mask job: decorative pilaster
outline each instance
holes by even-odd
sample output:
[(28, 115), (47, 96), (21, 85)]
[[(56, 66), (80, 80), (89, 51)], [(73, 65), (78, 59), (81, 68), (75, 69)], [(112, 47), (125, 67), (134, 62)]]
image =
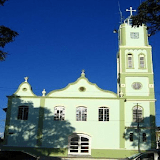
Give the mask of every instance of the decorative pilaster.
[(43, 131), (43, 125), (44, 113), (45, 99), (46, 98), (41, 98), (40, 101), (39, 116), (38, 126), (37, 137), (37, 146), (42, 146)]

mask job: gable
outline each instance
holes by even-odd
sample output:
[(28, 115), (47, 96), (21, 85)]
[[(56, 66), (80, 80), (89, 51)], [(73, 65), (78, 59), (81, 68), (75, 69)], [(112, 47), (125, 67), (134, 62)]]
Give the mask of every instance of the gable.
[(100, 89), (96, 84), (89, 82), (87, 78), (85, 77), (81, 77), (76, 81), (72, 83), (68, 84), (68, 86), (62, 89), (58, 90), (52, 91), (49, 93), (48, 93), (47, 97), (70, 97), (81, 98), (83, 97), (88, 98), (117, 98), (117, 95), (113, 92), (105, 90)]
[(33, 92), (31, 87), (29, 83), (28, 82), (24, 82), (20, 84), (17, 90), (13, 95), (16, 96), (36, 96)]

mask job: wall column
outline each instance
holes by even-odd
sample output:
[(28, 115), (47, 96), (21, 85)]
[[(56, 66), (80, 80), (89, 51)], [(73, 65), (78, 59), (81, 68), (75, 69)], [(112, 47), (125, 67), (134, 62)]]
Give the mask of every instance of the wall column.
[(125, 108), (124, 104), (125, 106), (124, 99), (120, 99), (120, 112), (119, 110), (120, 114), (120, 123), (119, 121), (120, 125), (120, 135), (119, 133), (120, 137), (119, 136), (120, 144), (120, 148), (122, 149), (123, 148), (124, 150), (125, 146), (125, 140), (124, 136), (125, 130)]
[(4, 136), (4, 144), (7, 145), (8, 143), (8, 132), (10, 121), (11, 116), (11, 112), (12, 98), (10, 97), (8, 97), (8, 103), (6, 115), (5, 127)]
[(42, 97), (40, 100), (39, 116), (38, 126), (37, 137), (37, 146), (42, 146), (42, 142), (43, 132), (43, 126), (44, 112), (45, 101), (45, 97)]
[(155, 121), (155, 102), (150, 102), (150, 124), (151, 130), (150, 128), (151, 142), (151, 149), (155, 149), (156, 147), (156, 136), (155, 132), (156, 128)]

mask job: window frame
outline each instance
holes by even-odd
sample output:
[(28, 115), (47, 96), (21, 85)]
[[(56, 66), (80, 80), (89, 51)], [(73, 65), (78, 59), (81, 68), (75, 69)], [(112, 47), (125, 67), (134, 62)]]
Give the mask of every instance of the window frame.
[[(64, 106), (56, 106), (54, 107), (54, 121), (65, 121), (65, 107)], [(57, 114), (58, 114), (58, 118), (57, 118)], [(59, 112), (57, 113), (57, 111)], [(61, 114), (61, 113), (63, 113)], [(62, 111), (62, 112), (61, 112)], [(55, 116), (56, 115), (56, 116)], [(62, 118), (63, 118), (63, 119)]]
[[(133, 54), (132, 53), (128, 53), (127, 56), (127, 69), (133, 69), (134, 67), (133, 58)], [(128, 59), (131, 58), (131, 60)], [(131, 67), (130, 65), (131, 62)]]
[[(91, 137), (89, 135), (83, 134), (74, 134), (68, 137), (68, 154), (73, 155), (91, 155)], [(71, 139), (75, 137), (79, 136), (77, 137), (79, 137), (78, 140), (79, 141), (73, 141), (73, 143), (78, 143), (76, 144), (71, 144)], [(87, 141), (83, 141), (81, 140), (82, 136), (83, 138), (87, 138), (89, 140)], [(75, 147), (73, 146), (77, 147), (77, 149), (73, 149), (73, 148), (71, 149), (71, 145), (73, 147)], [(71, 150), (79, 150), (77, 151), (79, 152), (71, 152)], [(80, 147), (88, 147), (88, 149), (83, 149)], [(88, 145), (84, 145), (81, 143), (88, 143)], [(88, 152), (83, 152), (83, 153), (80, 151), (86, 151), (84, 150), (88, 150)]]
[[(98, 108), (98, 121), (102, 121), (100, 122), (104, 121), (102, 122), (106, 121), (109, 121), (110, 119), (110, 114), (109, 116), (110, 110), (109, 112), (109, 107), (102, 106)], [(102, 116), (101, 114), (102, 117), (102, 120), (99, 119), (101, 118), (100, 115), (100, 110), (103, 110)], [(105, 112), (106, 109), (106, 113)], [(106, 114), (106, 118), (105, 117)]]
[(20, 120), (28, 120), (29, 111), (29, 107), (27, 106), (19, 106), (18, 108), (18, 112), (17, 119)]
[(139, 32), (130, 32), (130, 38), (133, 39), (139, 39)]
[[(76, 108), (76, 121), (87, 121), (87, 111), (87, 107), (83, 106), (79, 106), (77, 107)], [(80, 112), (79, 111), (77, 115), (77, 112), (79, 108)], [(86, 111), (84, 111), (85, 109)], [(79, 118), (79, 119), (78, 120), (78, 118)], [(84, 118), (84, 119), (83, 120), (83, 118)]]
[[(140, 53), (138, 57), (139, 65), (139, 69), (145, 69), (146, 67), (146, 60), (145, 55), (141, 53), (141, 55)], [(143, 61), (143, 62), (144, 63), (142, 68), (141, 64), (142, 60), (139, 59), (142, 57), (144, 58)]]
[(146, 133), (143, 133), (142, 136), (142, 142), (146, 142), (147, 141), (147, 137)]
[(131, 85), (134, 90), (138, 90), (142, 89), (143, 86), (141, 82), (133, 82), (132, 85)]
[(134, 140), (134, 134), (132, 133), (130, 133), (129, 138), (130, 142), (133, 142)]
[[(137, 105), (132, 108), (132, 116), (133, 116), (133, 121), (134, 123), (142, 123), (143, 122), (144, 116), (143, 116), (143, 108), (141, 106), (138, 105), (138, 110), (137, 110)], [(137, 111), (139, 111), (137, 112)]]

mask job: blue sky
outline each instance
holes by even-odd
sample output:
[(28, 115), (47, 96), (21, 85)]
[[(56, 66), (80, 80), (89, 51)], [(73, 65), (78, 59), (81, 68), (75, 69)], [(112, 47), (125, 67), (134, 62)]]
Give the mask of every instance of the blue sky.
[[(23, 81), (25, 76), (29, 77), (28, 81), (31, 85), (35, 94), (41, 96), (44, 88), (46, 89), (47, 93), (55, 89), (60, 89), (64, 87), (69, 83), (74, 82), (80, 75), (82, 69), (85, 69), (86, 77), (92, 82), (97, 84), (100, 88), (116, 92), (117, 90), (116, 82), (117, 74), (117, 65), (116, 56), (118, 49), (118, 35), (113, 33), (113, 29), (118, 29), (120, 24), (120, 17), (118, 4), (118, 0), (46, 0), (10, 0), (0, 7), (0, 25), (4, 25), (18, 32), (19, 35), (14, 42), (7, 45), (5, 49), (9, 54), (5, 62), (0, 62), (1, 73), (0, 84), (0, 132), (3, 132), (4, 126), (5, 112), (1, 109), (7, 106), (7, 95), (12, 95)], [(155, 83), (156, 103), (157, 125), (160, 125), (160, 110), (158, 107), (160, 104), (160, 84), (158, 79), (160, 79), (159, 72), (160, 65), (159, 60), (160, 55), (159, 54), (160, 47), (159, 42), (160, 33), (156, 33), (158, 34), (150, 38), (150, 44), (153, 48), (153, 60)], [(141, 0), (128, 1), (126, 0), (119, 0), (120, 8), (124, 17), (126, 18), (130, 15), (125, 10), (131, 6), (136, 10), (139, 5)]]

